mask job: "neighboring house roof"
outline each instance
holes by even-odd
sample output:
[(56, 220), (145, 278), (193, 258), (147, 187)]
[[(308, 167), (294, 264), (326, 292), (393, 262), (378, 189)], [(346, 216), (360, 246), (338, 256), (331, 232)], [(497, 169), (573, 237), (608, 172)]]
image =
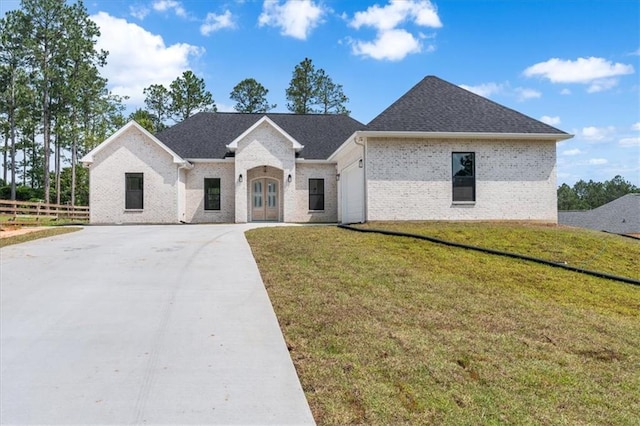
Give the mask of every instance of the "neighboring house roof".
[(640, 233), (640, 193), (628, 194), (595, 209), (584, 211), (558, 211), (558, 221), (560, 224), (604, 231), (622, 234), (636, 234)]
[(434, 76), (427, 76), (404, 95), (371, 121), (366, 127), (365, 131), (455, 133), (526, 134), (560, 135), (562, 139), (570, 137), (567, 133), (459, 87)]
[(86, 165), (91, 165), (94, 161), (94, 156), (122, 135), (132, 128), (136, 129), (146, 136), (168, 154), (172, 157), (174, 163), (187, 167), (189, 167), (189, 163), (182, 158), (174, 151), (136, 122), (132, 120), (125, 125), (104, 141), (101, 143), (80, 159), (80, 162)]
[(230, 152), (226, 147), (265, 116), (304, 147), (300, 152), (299, 157), (307, 159), (326, 159), (356, 131), (365, 128), (363, 124), (346, 115), (291, 114), (269, 113), (248, 114), (244, 113), (217, 113), (201, 112), (157, 134), (156, 137), (184, 158), (191, 159), (222, 159)]

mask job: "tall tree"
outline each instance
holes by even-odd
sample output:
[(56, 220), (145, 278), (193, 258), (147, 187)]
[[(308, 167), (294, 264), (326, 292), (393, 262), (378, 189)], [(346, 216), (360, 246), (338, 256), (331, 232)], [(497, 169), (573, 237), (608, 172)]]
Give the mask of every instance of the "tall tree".
[[(78, 95), (81, 86), (89, 83), (98, 76), (94, 69), (104, 64), (106, 52), (97, 51), (95, 47), (99, 33), (97, 26), (90, 18), (81, 1), (69, 6), (64, 0), (22, 0), (20, 14), (25, 18), (26, 24), (23, 33), (24, 38), (25, 56), (34, 72), (34, 84), (39, 94), (39, 110), (42, 126), (42, 136), (44, 153), (43, 164), (43, 185), (46, 201), (50, 201), (50, 159), (52, 142), (56, 143), (56, 160), (61, 160), (62, 150), (70, 144), (69, 137), (75, 137), (74, 133), (77, 126)], [(56, 163), (56, 175), (59, 179), (61, 168)]]
[(317, 84), (317, 97), (316, 102), (320, 107), (322, 113), (327, 114), (344, 114), (348, 115), (350, 112), (344, 105), (349, 102), (347, 97), (343, 91), (342, 85), (334, 83), (331, 78), (327, 75), (323, 69), (319, 69), (316, 80)]
[(343, 91), (342, 85), (334, 83), (330, 76), (329, 77), (323, 69), (316, 69), (311, 59), (305, 58), (302, 62), (295, 67), (291, 81), (289, 86), (286, 90), (286, 96), (288, 101), (287, 108), (291, 111), (298, 114), (320, 113), (329, 114), (350, 114), (344, 105), (349, 101)]
[(316, 98), (318, 93), (317, 88), (317, 72), (310, 58), (306, 58), (294, 68), (293, 75), (289, 86), (286, 90), (286, 97), (289, 102), (286, 104), (289, 111), (299, 114), (307, 114), (316, 112), (313, 107)]
[(172, 118), (177, 122), (183, 121), (195, 113), (202, 111), (211, 111), (216, 112), (217, 108), (210, 92), (206, 90), (204, 79), (197, 77), (192, 71), (187, 70), (170, 84), (171, 108)]
[[(10, 198), (16, 200), (16, 157), (17, 117), (25, 101), (26, 90), (28, 90), (28, 76), (24, 68), (26, 66), (23, 34), (27, 23), (24, 15), (16, 11), (10, 11), (0, 21), (0, 89), (0, 111), (6, 112), (6, 124), (4, 161), (5, 179), (7, 181), (6, 170), (9, 165), (11, 176), (10, 180), (11, 190)], [(9, 150), (9, 158), (6, 157)]]
[(60, 65), (64, 62), (63, 57), (65, 53), (65, 42), (64, 15), (68, 10), (64, 0), (22, 0), (22, 9), (18, 13), (23, 14), (27, 22), (25, 37), (25, 47), (27, 51), (27, 57), (36, 74), (35, 82), (40, 96), (40, 101), (39, 105), (43, 132), (43, 146), (44, 150), (43, 173), (44, 178), (43, 182), (45, 201), (50, 202), (50, 165), (52, 118), (52, 93), (55, 89), (55, 84), (60, 81)]
[(269, 104), (266, 98), (268, 91), (264, 86), (251, 77), (243, 80), (235, 86), (230, 94), (230, 99), (236, 101), (234, 108), (237, 112), (246, 113), (265, 113), (272, 109), (276, 108), (276, 104)]
[(167, 127), (164, 123), (171, 116), (171, 97), (168, 89), (161, 84), (153, 84), (143, 90), (145, 97), (145, 104), (152, 117), (154, 117), (154, 127), (156, 131), (160, 131)]

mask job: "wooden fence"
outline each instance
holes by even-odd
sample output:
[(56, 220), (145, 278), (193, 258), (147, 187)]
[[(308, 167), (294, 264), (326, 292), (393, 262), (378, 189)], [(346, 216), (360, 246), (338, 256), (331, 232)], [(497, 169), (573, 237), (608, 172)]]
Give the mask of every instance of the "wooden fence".
[(38, 221), (43, 220), (58, 220), (89, 221), (89, 206), (80, 206), (62, 205), (39, 202), (30, 202), (6, 200), (0, 200), (0, 216), (2, 216), (3, 222), (6, 220), (17, 223)]

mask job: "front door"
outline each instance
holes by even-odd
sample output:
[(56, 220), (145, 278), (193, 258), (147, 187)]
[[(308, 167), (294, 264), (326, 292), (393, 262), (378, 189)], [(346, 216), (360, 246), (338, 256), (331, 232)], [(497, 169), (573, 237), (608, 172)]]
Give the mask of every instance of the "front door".
[(276, 180), (267, 178), (253, 180), (251, 197), (252, 203), (252, 221), (278, 221), (278, 183)]

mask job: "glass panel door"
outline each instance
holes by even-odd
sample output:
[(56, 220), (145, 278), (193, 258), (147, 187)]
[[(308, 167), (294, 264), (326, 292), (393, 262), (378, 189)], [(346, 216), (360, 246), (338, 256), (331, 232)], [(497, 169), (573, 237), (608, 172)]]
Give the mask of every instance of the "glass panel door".
[(279, 217), (278, 186), (278, 181), (268, 178), (264, 178), (253, 181), (251, 188), (251, 196), (252, 204), (251, 219), (254, 221), (277, 221)]

